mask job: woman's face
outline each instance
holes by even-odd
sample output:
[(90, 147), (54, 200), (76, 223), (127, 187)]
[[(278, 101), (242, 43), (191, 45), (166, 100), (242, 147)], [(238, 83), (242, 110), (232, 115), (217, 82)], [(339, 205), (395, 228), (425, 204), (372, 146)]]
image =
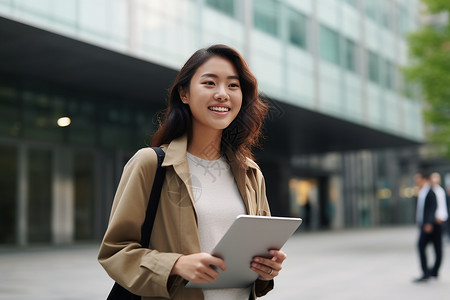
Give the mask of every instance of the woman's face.
[(236, 117), (242, 105), (242, 93), (238, 74), (233, 64), (226, 59), (218, 56), (214, 56), (209, 59), (198, 68), (191, 79), (188, 91), (183, 91), (180, 87), (179, 92), (183, 103), (188, 104), (192, 113), (192, 127), (194, 132), (201, 131), (216, 130), (221, 131), (227, 127)]

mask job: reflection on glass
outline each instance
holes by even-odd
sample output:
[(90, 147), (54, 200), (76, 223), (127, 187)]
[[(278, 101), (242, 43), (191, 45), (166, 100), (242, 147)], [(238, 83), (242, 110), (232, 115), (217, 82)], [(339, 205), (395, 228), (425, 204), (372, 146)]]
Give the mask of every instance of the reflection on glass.
[(64, 100), (60, 98), (52, 97), (48, 94), (42, 93), (37, 93), (29, 91), (24, 91), (22, 100), (24, 108), (23, 112), (24, 118), (24, 125), (23, 132), (25, 137), (29, 138), (49, 141), (62, 142), (63, 138), (64, 129), (57, 126), (56, 121), (64, 112)]
[(234, 0), (206, 0), (205, 3), (209, 6), (228, 15), (232, 17), (235, 17), (235, 4)]
[(290, 214), (293, 216), (301, 217), (303, 220), (302, 228), (309, 229), (319, 229), (320, 223), (320, 211), (326, 208), (320, 207), (319, 200), (319, 196), (318, 181), (315, 179), (292, 179), (289, 181), (290, 197)]
[(346, 69), (352, 72), (356, 72), (356, 45), (352, 40), (346, 38), (345, 41), (345, 65)]
[(379, 63), (379, 59), (378, 55), (371, 51), (368, 51), (368, 60), (369, 78), (370, 80), (375, 83), (380, 83), (380, 78)]
[(100, 142), (102, 146), (109, 147), (117, 147), (117, 145), (121, 145), (121, 147), (128, 148), (132, 147), (135, 139), (134, 122), (131, 117), (131, 108), (122, 103), (103, 103), (101, 106), (101, 125), (100, 129), (101, 131)]
[(356, 8), (357, 8), (357, 3), (358, 5), (357, 0), (346, 0), (347, 3), (352, 6)]
[(19, 135), (20, 131), (20, 119), (18, 97), (17, 92), (14, 88), (0, 85), (0, 134), (2, 135), (15, 137)]
[(273, 36), (277, 37), (278, 35), (279, 17), (278, 19), (279, 13), (279, 2), (274, 0), (261, 0), (257, 1), (253, 1), (254, 13), (254, 24), (255, 28), (259, 29)]
[(300, 47), (306, 50), (307, 44), (307, 17), (301, 13), (295, 10), (290, 9), (289, 14), (289, 40), (292, 44)]
[(52, 164), (52, 156), (50, 150), (30, 149), (29, 153), (28, 176), (28, 240), (30, 243), (51, 242), (51, 223), (52, 201), (51, 184), (52, 180), (51, 176)]
[(334, 64), (339, 65), (340, 59), (339, 35), (336, 31), (329, 28), (323, 25), (320, 25), (320, 56), (325, 60)]
[(378, 18), (379, 10), (379, 1), (367, 0), (364, 3), (365, 11), (367, 16), (374, 21), (377, 22)]
[(383, 71), (383, 76), (384, 78), (382, 80), (384, 88), (385, 87), (392, 90), (395, 88), (395, 68), (393, 64), (388, 60), (387, 61), (386, 59), (382, 61)]
[(98, 134), (96, 110), (96, 99), (79, 99), (78, 97), (74, 97), (74, 99), (70, 99), (69, 104), (69, 113), (72, 121), (68, 133), (68, 141), (70, 144), (88, 146), (95, 146), (98, 141)]
[(75, 240), (88, 240), (94, 238), (94, 206), (95, 202), (94, 197), (94, 189), (95, 191), (94, 182), (94, 155), (91, 153), (76, 153), (74, 157), (75, 203)]
[(0, 218), (0, 244), (10, 244), (15, 243), (16, 223), (16, 202), (17, 180), (17, 151), (15, 147), (2, 146), (0, 144)]

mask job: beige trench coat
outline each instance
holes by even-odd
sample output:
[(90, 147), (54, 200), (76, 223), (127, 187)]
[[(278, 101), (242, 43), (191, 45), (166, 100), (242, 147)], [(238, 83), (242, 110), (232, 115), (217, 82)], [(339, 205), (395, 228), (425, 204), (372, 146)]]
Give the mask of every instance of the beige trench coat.
[[(166, 154), (163, 165), (167, 169), (149, 246), (140, 244), (141, 227), (145, 218), (145, 213), (157, 166), (157, 156), (151, 148), (145, 148), (138, 151), (125, 166), (114, 200), (108, 227), (100, 248), (98, 259), (111, 278), (134, 293), (142, 296), (144, 300), (157, 299), (172, 299), (195, 300), (203, 299), (202, 289), (189, 289), (184, 287), (185, 280), (178, 276), (169, 276), (174, 263), (181, 255), (201, 252), (197, 226), (197, 221), (186, 154), (187, 144), (187, 137), (183, 136), (162, 147)], [(249, 215), (270, 215), (266, 197), (264, 177), (256, 164), (249, 158), (246, 163), (247, 169), (240, 169), (231, 151), (227, 156), (239, 190)], [(253, 286), (252, 297), (263, 296), (273, 288), (273, 281), (265, 281), (257, 280)]]

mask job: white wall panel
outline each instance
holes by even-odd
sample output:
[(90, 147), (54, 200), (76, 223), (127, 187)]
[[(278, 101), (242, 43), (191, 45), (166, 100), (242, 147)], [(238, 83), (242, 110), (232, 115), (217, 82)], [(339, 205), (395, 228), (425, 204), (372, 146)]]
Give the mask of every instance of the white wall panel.
[(355, 120), (362, 121), (363, 117), (363, 100), (361, 96), (361, 78), (357, 77), (350, 73), (346, 72), (345, 79), (345, 87), (344, 85), (345, 90), (344, 95), (345, 99), (343, 101), (345, 104), (345, 115), (349, 118)]
[(318, 18), (319, 22), (339, 31), (340, 31), (339, 26), (340, 25), (338, 16), (339, 16), (338, 10), (340, 9), (340, 1), (319, 0), (315, 0), (317, 3), (317, 10)]
[[(286, 4), (306, 14), (312, 14), (312, 9), (313, 11), (312, 5), (314, 4), (311, 2), (316, 0), (300, 0), (302, 1), (296, 0), (285, 0)], [(254, 1), (256, 0), (252, 0)]]
[(267, 54), (260, 52), (252, 52), (252, 64), (251, 68), (253, 72), (257, 78), (260, 85), (266, 87), (262, 91), (267, 94), (275, 93), (279, 93), (283, 88), (283, 81), (282, 64), (281, 60), (267, 55)]
[(365, 24), (365, 33), (366, 47), (376, 53), (380, 52), (380, 39), (379, 30), (375, 25), (373, 22), (368, 19), (366, 19)]
[(355, 41), (359, 40), (360, 22), (360, 17), (358, 13), (355, 9), (350, 8), (346, 5), (342, 5), (343, 10), (342, 11), (342, 19), (341, 21), (343, 25), (342, 29), (342, 33), (346, 36), (350, 38)]
[(395, 41), (393, 33), (389, 31), (383, 30), (380, 32), (381, 36), (381, 41), (382, 47), (379, 47), (379, 51), (382, 52), (382, 57), (387, 58), (391, 61), (395, 61), (396, 59)]
[(406, 64), (408, 60), (408, 48), (406, 42), (402, 41), (398, 41), (399, 53), (398, 52), (397, 62), (401, 65), (406, 65)]
[(311, 76), (313, 76), (314, 66), (313, 56), (309, 53), (298, 48), (297, 47), (287, 46), (286, 53), (286, 60), (288, 65), (292, 65), (292, 64), (297, 66), (306, 72), (310, 73)]
[(397, 132), (400, 127), (399, 112), (399, 103), (397, 100), (396, 95), (390, 92), (385, 92), (384, 95), (384, 106), (383, 108), (384, 112), (383, 112), (385, 117), (384, 118), (386, 127), (387, 127), (395, 132)]
[(336, 113), (343, 114), (344, 108), (342, 105), (340, 69), (334, 65), (324, 62), (320, 63), (320, 101), (319, 101), (321, 110)]
[(424, 137), (424, 132), (422, 114), (422, 109), (421, 104), (417, 101), (412, 100), (407, 98), (404, 98), (405, 109), (405, 113), (407, 117), (405, 120), (405, 130), (407, 134), (416, 138), (421, 139)]
[(258, 30), (253, 29), (251, 33), (252, 34), (251, 47), (252, 51), (260, 53), (264, 53), (268, 56), (279, 59), (284, 55), (283, 49), (283, 45), (280, 39), (273, 37)]
[(292, 96), (299, 99), (296, 105), (307, 105), (308, 107), (312, 107), (314, 103), (315, 92), (314, 89), (314, 79), (311, 75), (300, 68), (293, 66), (288, 67), (287, 80), (287, 93)]
[(219, 43), (226, 44), (232, 46), (238, 45), (242, 47), (242, 45), (244, 38), (244, 31), (242, 23), (226, 15), (221, 14), (214, 10), (206, 8), (204, 13), (202, 13), (203, 20), (202, 21), (203, 33), (207, 35), (207, 36), (202, 37), (202, 42), (205, 46)]
[(378, 86), (374, 85), (375, 84), (368, 83), (367, 86), (367, 103), (368, 103), (367, 107), (368, 123), (375, 126), (375, 127), (379, 127), (380, 126), (382, 121), (381, 116), (380, 90), (379, 90)]

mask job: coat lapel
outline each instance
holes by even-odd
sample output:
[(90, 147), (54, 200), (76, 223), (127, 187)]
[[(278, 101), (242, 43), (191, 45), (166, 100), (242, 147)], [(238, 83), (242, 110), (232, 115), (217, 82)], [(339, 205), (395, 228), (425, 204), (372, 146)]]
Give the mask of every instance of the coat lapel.
[[(175, 139), (168, 145), (164, 145), (163, 147), (166, 152), (166, 156), (162, 165), (164, 167), (172, 166), (177, 175), (182, 181), (186, 187), (195, 213), (195, 204), (193, 195), (191, 178), (189, 170), (189, 167), (186, 155), (187, 149), (187, 135), (182, 136), (182, 137)], [(248, 214), (256, 214), (256, 205), (257, 201), (256, 196), (256, 191), (251, 186), (250, 180), (247, 175), (247, 172), (251, 173), (252, 166), (248, 164), (243, 169), (239, 164), (232, 150), (227, 148), (226, 156), (229, 163), (238, 188), (246, 208)]]
[(164, 147), (166, 150), (166, 155), (164, 161), (162, 165), (164, 167), (172, 166), (177, 175), (181, 180), (184, 184), (187, 191), (193, 207), (195, 212), (194, 198), (193, 195), (191, 178), (189, 170), (189, 167), (186, 155), (187, 149), (187, 136), (185, 135), (181, 137), (173, 140), (169, 145)]

